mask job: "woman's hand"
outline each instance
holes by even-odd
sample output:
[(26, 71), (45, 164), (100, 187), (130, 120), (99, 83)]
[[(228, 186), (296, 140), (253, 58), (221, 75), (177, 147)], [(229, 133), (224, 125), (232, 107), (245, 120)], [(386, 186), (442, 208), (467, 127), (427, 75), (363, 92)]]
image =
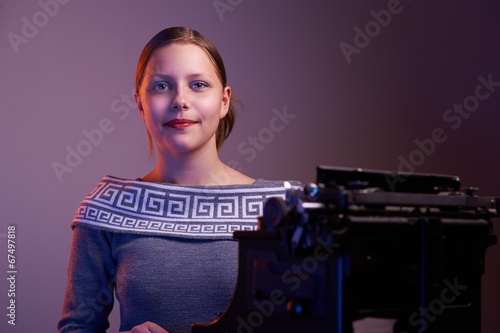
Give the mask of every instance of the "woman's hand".
[(156, 324), (152, 322), (145, 322), (141, 324), (134, 327), (129, 331), (125, 331), (119, 332), (117, 333), (169, 333), (169, 332), (163, 329), (163, 328)]

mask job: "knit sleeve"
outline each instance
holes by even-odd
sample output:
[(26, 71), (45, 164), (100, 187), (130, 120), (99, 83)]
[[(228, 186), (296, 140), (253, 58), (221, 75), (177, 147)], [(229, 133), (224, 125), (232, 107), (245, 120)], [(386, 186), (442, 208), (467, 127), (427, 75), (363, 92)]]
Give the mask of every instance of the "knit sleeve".
[(103, 231), (81, 226), (74, 226), (68, 273), (68, 278), (62, 313), (58, 326), (59, 333), (104, 333), (109, 326), (108, 316), (112, 309), (114, 301), (115, 267), (110, 245), (110, 233)]

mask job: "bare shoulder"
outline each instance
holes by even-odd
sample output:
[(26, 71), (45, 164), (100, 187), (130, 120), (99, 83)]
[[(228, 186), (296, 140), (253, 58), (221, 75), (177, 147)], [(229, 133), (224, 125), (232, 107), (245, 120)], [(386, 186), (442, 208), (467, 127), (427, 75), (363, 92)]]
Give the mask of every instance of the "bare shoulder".
[(227, 171), (228, 179), (228, 184), (253, 184), (255, 181), (255, 179), (227, 166), (226, 173)]

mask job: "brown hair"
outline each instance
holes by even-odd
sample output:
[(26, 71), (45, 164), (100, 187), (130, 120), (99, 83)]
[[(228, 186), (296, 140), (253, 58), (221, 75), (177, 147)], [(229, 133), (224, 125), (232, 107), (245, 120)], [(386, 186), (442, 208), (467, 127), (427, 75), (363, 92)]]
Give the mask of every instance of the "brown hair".
[[(219, 79), (224, 89), (226, 86), (226, 76), (225, 67), (222, 58), (214, 44), (207, 38), (198, 31), (184, 27), (171, 27), (163, 30), (156, 34), (145, 46), (140, 56), (137, 67), (135, 81), (135, 88), (138, 93), (144, 77), (146, 67), (154, 51), (161, 47), (173, 44), (193, 44), (199, 46), (205, 51), (215, 67)], [(231, 132), (235, 121), (235, 111), (234, 102), (239, 102), (233, 98), (231, 98), (229, 109), (225, 117), (219, 123), (216, 133), (216, 145), (218, 151)], [(149, 153), (152, 157), (154, 153), (152, 138), (148, 130)]]

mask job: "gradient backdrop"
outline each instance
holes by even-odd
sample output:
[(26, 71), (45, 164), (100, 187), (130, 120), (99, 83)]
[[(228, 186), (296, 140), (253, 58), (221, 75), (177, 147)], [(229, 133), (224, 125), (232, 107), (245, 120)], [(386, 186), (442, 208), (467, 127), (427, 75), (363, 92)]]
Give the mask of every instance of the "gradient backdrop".
[[(132, 179), (146, 174), (154, 163), (148, 159), (145, 131), (131, 100), (136, 62), (144, 44), (158, 31), (169, 26), (184, 25), (200, 30), (217, 45), (226, 63), (229, 84), (247, 108), (239, 113), (236, 129), (220, 152), (223, 160), (253, 177), (314, 181), (317, 164), (380, 169), (455, 174), (460, 176), (465, 186), (477, 186), (481, 195), (500, 195), (499, 121), (500, 117), (500, 6), (497, 0), (451, 0), (301, 1), (279, 0), (136, 1), (0, 0), (0, 163), (0, 268), (7, 274), (7, 225), (15, 224), (17, 232), (16, 327), (7, 326), (7, 281), (0, 282), (0, 332), (53, 332), (61, 310), (71, 238), (70, 221), (79, 202), (105, 174)], [(488, 249), (483, 284), (483, 333), (500, 333), (500, 248), (496, 246)], [(111, 328), (118, 329), (117, 317), (114, 313)], [(477, 88), (481, 80), (490, 81), (487, 87)]]

